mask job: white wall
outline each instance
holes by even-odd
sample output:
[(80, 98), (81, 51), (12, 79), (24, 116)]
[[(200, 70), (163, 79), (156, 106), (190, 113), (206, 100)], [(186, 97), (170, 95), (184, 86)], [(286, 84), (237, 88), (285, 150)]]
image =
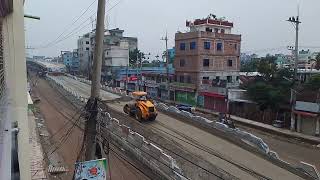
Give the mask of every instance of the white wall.
[(213, 25), (196, 25), (198, 26), (194, 26), (190, 27), (190, 31), (192, 32), (199, 31), (206, 31), (207, 26), (208, 27), (211, 28), (214, 33), (216, 31), (213, 29), (217, 28), (219, 29), (219, 33), (220, 33), (222, 28), (223, 29), (225, 30), (225, 34), (231, 34), (231, 29), (232, 28), (228, 27)]
[(129, 62), (129, 51), (128, 47), (125, 47), (113, 46), (109, 48), (105, 51), (105, 65), (108, 66), (127, 66)]
[(3, 36), (4, 40), (3, 42), (4, 56), (6, 75), (6, 81), (8, 100), (8, 109), (9, 117), (12, 122), (17, 122), (19, 130), (18, 135), (18, 155), (19, 159), (20, 179), (23, 180), (31, 180), (30, 163), (30, 159), (31, 147), (29, 143), (29, 128), (27, 112), (27, 88), (26, 65), (25, 51), (24, 22), (24, 17), (23, 0), (13, 0), (13, 13), (12, 13), (3, 19)]

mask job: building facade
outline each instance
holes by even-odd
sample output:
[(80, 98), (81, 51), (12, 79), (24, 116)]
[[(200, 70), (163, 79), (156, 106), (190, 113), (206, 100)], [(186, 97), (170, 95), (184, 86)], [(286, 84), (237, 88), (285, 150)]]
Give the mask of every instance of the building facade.
[(0, 1), (0, 160), (0, 180), (7, 180), (12, 179), (31, 180), (31, 149), (32, 149), (29, 136), (29, 131), (30, 127), (28, 117), (28, 100), (26, 62), (25, 50), (24, 13), (24, 0), (15, 0), (11, 1)]
[(78, 74), (79, 74), (80, 68), (80, 60), (77, 48), (76, 50), (70, 51), (64, 51), (61, 53), (62, 61), (63, 59), (63, 64), (65, 65), (68, 72), (75, 75)]
[[(102, 77), (104, 80), (108, 79), (108, 74), (111, 74), (107, 70), (111, 62), (117, 63), (117, 60), (121, 59), (121, 63), (129, 60), (129, 52), (134, 50), (138, 48), (138, 42), (137, 38), (133, 37), (127, 37), (123, 36), (124, 30), (117, 28), (116, 29), (106, 30), (105, 29), (105, 33), (103, 43), (103, 48), (104, 52), (103, 57), (104, 60), (102, 64)], [(90, 67), (92, 63), (94, 51), (95, 43), (95, 33), (94, 31), (84, 35), (78, 39), (78, 50), (79, 54), (80, 70), (81, 74), (88, 76), (90, 73)], [(127, 56), (127, 60), (123, 59)]]
[(190, 31), (185, 33), (178, 32), (175, 36), (175, 44), (176, 48), (174, 65), (176, 73), (175, 78), (175, 82), (171, 86), (172, 91), (171, 93), (175, 101), (188, 104), (204, 106), (214, 110), (223, 111), (225, 108), (225, 97), (227, 92), (227, 88), (239, 87), (240, 57), (241, 39), (241, 35), (232, 34), (233, 23), (210, 16), (206, 17), (208, 18), (198, 19), (192, 22), (187, 20), (186, 24)]
[(80, 74), (87, 76), (89, 76), (90, 69), (89, 67), (90, 59), (90, 55), (92, 51), (92, 46), (90, 43), (90, 38), (94, 36), (94, 32), (89, 32), (80, 37), (79, 38), (77, 41), (77, 48), (79, 59), (79, 70)]

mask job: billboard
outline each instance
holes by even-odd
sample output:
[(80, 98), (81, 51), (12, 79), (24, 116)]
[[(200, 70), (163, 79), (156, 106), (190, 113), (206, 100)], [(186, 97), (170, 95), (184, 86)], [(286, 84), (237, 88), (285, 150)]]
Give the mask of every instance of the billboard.
[(75, 176), (74, 180), (106, 180), (107, 178), (107, 161), (104, 157), (104, 159), (93, 160), (91, 161), (79, 162), (75, 164)]

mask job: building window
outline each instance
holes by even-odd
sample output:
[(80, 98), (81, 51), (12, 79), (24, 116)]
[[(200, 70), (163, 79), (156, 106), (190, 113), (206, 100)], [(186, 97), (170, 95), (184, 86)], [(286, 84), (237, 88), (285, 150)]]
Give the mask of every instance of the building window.
[(180, 50), (185, 50), (186, 48), (186, 44), (184, 43), (180, 43)]
[(221, 33), (224, 34), (225, 32), (225, 30), (223, 29), (221, 29)]
[(236, 80), (238, 83), (239, 79), (239, 76), (236, 76)]
[(209, 67), (209, 59), (203, 59), (203, 67)]
[(232, 60), (228, 60), (228, 66), (231, 67), (232, 67), (233, 60), (232, 62)]
[(204, 41), (204, 49), (210, 50), (210, 47), (211, 43), (206, 41), (205, 43)]
[(186, 60), (182, 59), (180, 61), (180, 67), (184, 67), (185, 65), (185, 61)]
[(190, 50), (192, 50), (196, 49), (196, 42), (190, 42)]
[(184, 76), (180, 76), (180, 79), (179, 79), (181, 83), (184, 83)]
[(189, 76), (187, 76), (187, 83), (191, 83), (191, 77)]
[(86, 44), (89, 44), (89, 41), (86, 41)]
[(220, 76), (216, 76), (216, 80), (219, 81), (220, 80)]
[(234, 45), (235, 50), (239, 49), (238, 48), (237, 44), (234, 44)]
[(218, 42), (217, 45), (217, 51), (222, 51), (223, 46), (222, 42)]
[(203, 77), (203, 80), (209, 80), (209, 77)]
[(232, 82), (232, 76), (227, 76), (227, 82), (230, 83)]
[(219, 29), (217, 28), (214, 29), (216, 34), (217, 33), (219, 32)]
[(89, 48), (87, 46), (86, 50), (89, 51)]
[(206, 32), (212, 32), (212, 29), (208, 27), (206, 27)]

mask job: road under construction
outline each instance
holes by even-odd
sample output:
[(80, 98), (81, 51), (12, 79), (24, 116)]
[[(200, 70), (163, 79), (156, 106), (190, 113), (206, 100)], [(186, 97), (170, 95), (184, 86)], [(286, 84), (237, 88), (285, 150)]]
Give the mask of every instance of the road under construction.
[[(201, 167), (205, 166), (202, 161), (210, 164), (218, 169), (238, 178), (243, 179), (304, 179), (296, 174), (291, 172), (284, 168), (278, 166), (254, 153), (248, 151), (236, 145), (213, 134), (205, 131), (200, 128), (196, 127), (160, 112), (156, 120), (149, 123), (140, 123), (123, 113), (122, 109), (126, 102), (118, 101), (120, 96), (101, 90), (101, 97), (102, 101), (108, 101), (108, 105), (109, 111), (115, 112), (113, 114), (118, 116), (117, 118), (134, 128), (139, 126), (138, 132), (144, 131), (151, 131), (156, 134), (175, 143), (179, 147), (192, 155), (192, 160), (196, 159), (197, 167)], [(61, 83), (66, 87), (84, 97), (89, 98), (90, 94), (90, 85), (76, 80), (66, 76), (54, 76), (55, 80)], [(175, 157), (178, 155), (171, 151), (170, 153)], [(183, 157), (184, 161), (189, 159), (186, 159), (190, 157)]]

